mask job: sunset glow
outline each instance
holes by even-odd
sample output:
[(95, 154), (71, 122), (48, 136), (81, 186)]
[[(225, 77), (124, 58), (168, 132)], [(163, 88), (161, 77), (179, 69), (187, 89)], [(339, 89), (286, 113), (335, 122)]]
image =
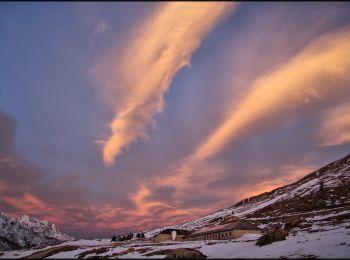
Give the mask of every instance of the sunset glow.
[(282, 3), (188, 2), (162, 2), (58, 3), (0, 3), (0, 65), (0, 210), (13, 215), (26, 214), (55, 223), (65, 232), (77, 237), (103, 237), (131, 231), (140, 231), (184, 222), (232, 205), (243, 199), (293, 182), (324, 165), (350, 152), (350, 5), (345, 3)]

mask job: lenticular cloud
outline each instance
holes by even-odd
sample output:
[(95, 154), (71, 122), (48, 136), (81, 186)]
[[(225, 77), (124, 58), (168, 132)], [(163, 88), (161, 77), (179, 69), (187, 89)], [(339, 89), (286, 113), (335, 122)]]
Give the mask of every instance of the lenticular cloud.
[(119, 105), (114, 118), (110, 124), (111, 134), (103, 148), (103, 160), (108, 165), (113, 164), (115, 158), (134, 141), (145, 134), (145, 128), (152, 120), (154, 114), (163, 110), (164, 104), (164, 96), (170, 86), (174, 76), (180, 69), (189, 64), (191, 56), (209, 32), (225, 17), (233, 10), (236, 4), (232, 3), (185, 3), (175, 2), (161, 5), (139, 28), (136, 35), (126, 46), (123, 57), (116, 57), (110, 66), (104, 67), (114, 69), (118, 76), (118, 82), (109, 81), (107, 88), (121, 86), (123, 99), (119, 101)]

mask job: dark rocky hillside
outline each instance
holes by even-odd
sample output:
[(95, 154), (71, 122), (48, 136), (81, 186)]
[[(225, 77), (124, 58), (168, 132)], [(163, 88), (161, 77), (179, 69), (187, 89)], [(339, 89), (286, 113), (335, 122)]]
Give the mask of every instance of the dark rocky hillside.
[[(267, 229), (275, 225), (284, 225), (290, 223), (302, 227), (303, 225), (310, 226), (310, 222), (322, 219), (323, 214), (329, 216), (323, 220), (329, 224), (333, 224), (349, 222), (350, 217), (350, 154), (343, 158), (334, 162), (330, 163), (316, 171), (309, 174), (297, 181), (293, 183), (243, 200), (231, 207), (223, 209), (189, 222), (173, 226), (177, 228), (192, 230), (211, 225), (221, 218), (233, 215), (242, 219), (246, 219)], [(150, 236), (160, 229), (147, 232), (145, 236)]]

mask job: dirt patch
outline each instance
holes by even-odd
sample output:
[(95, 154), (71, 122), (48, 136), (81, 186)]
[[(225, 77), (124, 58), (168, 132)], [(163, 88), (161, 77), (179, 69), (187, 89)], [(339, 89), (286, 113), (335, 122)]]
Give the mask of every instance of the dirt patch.
[(151, 252), (144, 255), (145, 256), (165, 255), (167, 256), (164, 258), (171, 259), (203, 259), (207, 257), (199, 251), (195, 249), (187, 248), (178, 248), (176, 249), (167, 249)]
[(108, 256), (103, 256), (93, 255), (95, 256), (90, 256), (86, 258), (88, 259), (108, 259)]
[(85, 257), (86, 256), (90, 254), (99, 254), (104, 253), (109, 251), (109, 248), (103, 247), (101, 248), (97, 248), (83, 252), (79, 254), (78, 253), (78, 258), (80, 259)]
[(148, 253), (143, 256), (147, 256), (162, 255), (166, 255), (172, 252), (174, 250), (172, 249), (163, 249), (165, 250), (160, 250)]
[(68, 245), (64, 245), (66, 246), (62, 246), (51, 248), (37, 252), (34, 253), (34, 254), (24, 257), (24, 259), (40, 259), (44, 258), (57, 254), (61, 252), (72, 251), (77, 249), (81, 247), (80, 246)]
[(135, 250), (141, 254), (143, 254), (152, 250), (154, 249), (151, 248), (140, 248), (142, 249), (137, 249)]
[(314, 255), (310, 254), (308, 255), (302, 255), (303, 258), (310, 259), (317, 259), (318, 257)]
[(171, 251), (173, 252), (168, 253), (165, 258), (166, 259), (204, 259), (208, 257), (198, 250), (193, 249), (189, 248), (178, 248), (173, 250)]

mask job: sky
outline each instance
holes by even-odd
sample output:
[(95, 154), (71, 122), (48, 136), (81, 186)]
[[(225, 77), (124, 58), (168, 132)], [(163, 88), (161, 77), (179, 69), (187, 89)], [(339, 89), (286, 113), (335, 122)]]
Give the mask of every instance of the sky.
[(288, 184), (321, 167), (348, 154), (350, 150), (350, 3), (234, 2), (154, 2), (146, 3), (136, 2), (16, 3), (2, 2), (0, 9), (0, 210), (15, 216), (25, 214), (55, 223), (63, 232), (76, 237), (106, 237), (127, 232), (145, 230), (185, 222), (234, 204), (245, 198)]

